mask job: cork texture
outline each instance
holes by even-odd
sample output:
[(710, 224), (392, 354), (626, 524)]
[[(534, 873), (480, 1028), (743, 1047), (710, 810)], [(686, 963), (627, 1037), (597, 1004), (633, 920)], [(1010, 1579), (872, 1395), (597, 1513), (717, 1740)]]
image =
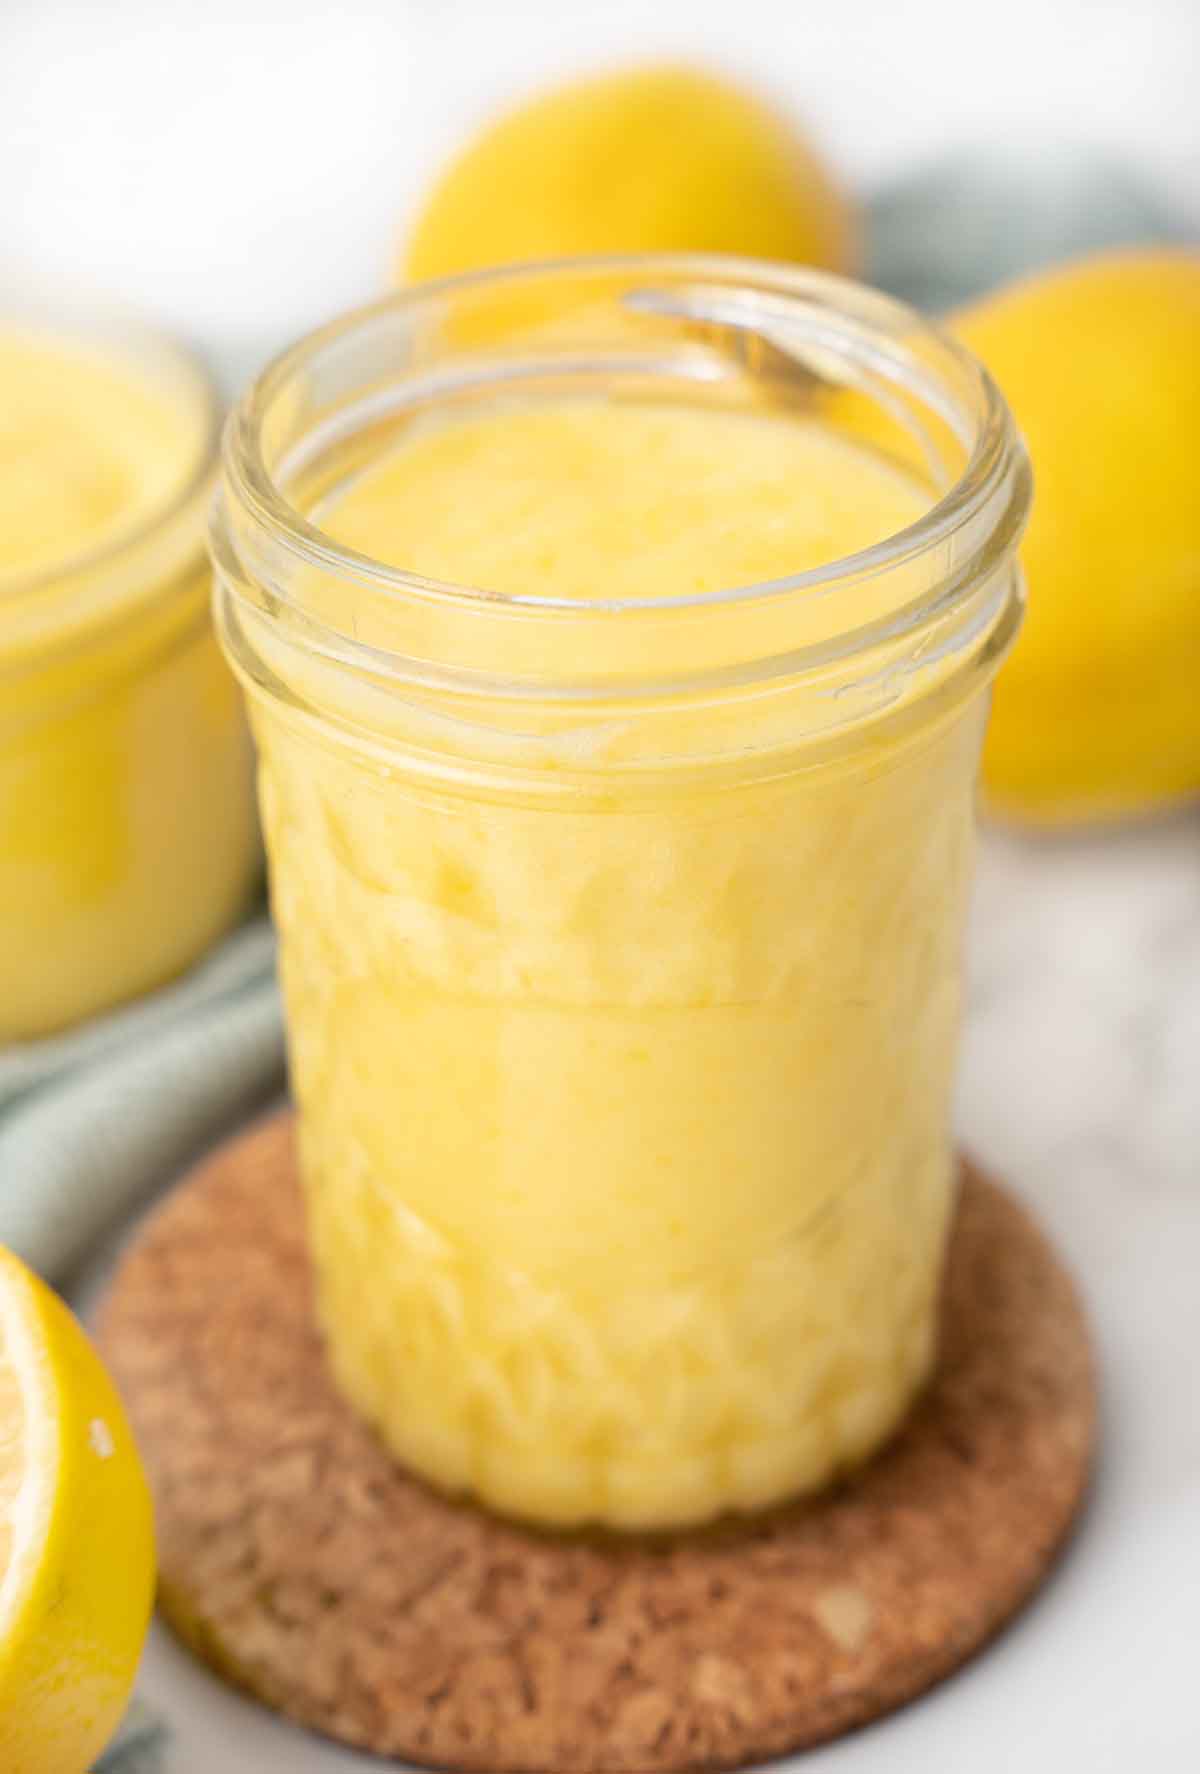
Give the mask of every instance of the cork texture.
[(1042, 1233), (1009, 1195), (967, 1166), (947, 1273), (939, 1373), (900, 1437), (865, 1470), (817, 1501), (675, 1537), (545, 1536), (435, 1494), (397, 1467), (332, 1389), (315, 1326), (289, 1117), (265, 1121), (205, 1161), (151, 1218), (124, 1259), (102, 1313), (101, 1342), (126, 1397), (157, 1495), (163, 1610), (184, 1639), (227, 1678), (294, 1720), (353, 1746), (427, 1765), (507, 1774), (637, 1774), (742, 1767), (834, 1736), (910, 1700), (974, 1653), (1042, 1582), (1082, 1502), (1095, 1432), (1095, 1390), (1087, 1326), (1075, 1291)]

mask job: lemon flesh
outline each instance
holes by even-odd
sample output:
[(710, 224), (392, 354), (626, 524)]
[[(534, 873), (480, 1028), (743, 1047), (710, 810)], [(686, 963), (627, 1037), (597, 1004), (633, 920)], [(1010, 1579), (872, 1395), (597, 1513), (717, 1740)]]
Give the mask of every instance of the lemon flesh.
[(12, 1255), (0, 1249), (0, 1768), (7, 1774), (84, 1774), (116, 1728), (131, 1689), (149, 1618), (154, 1574), (152, 1511), (148, 1487), (120, 1400), (93, 1349), (67, 1308)]

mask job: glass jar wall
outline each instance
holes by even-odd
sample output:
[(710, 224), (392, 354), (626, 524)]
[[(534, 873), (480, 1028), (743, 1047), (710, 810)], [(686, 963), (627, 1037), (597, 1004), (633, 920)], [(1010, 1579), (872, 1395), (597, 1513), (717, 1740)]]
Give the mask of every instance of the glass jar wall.
[(974, 781), (988, 685), (1020, 619), (1015, 547), (1029, 501), (1028, 470), (1001, 399), (972, 361), (907, 310), (838, 280), (732, 261), (620, 261), (500, 273), (412, 292), (316, 334), (268, 371), (232, 422), (214, 541), (222, 636), (250, 695), (282, 956), (306, 1195), (323, 1320), (338, 1381), (402, 1459), (436, 1482), (537, 1521), (669, 1527), (814, 1488), (870, 1453), (898, 1423), (929, 1371), (954, 1174), (947, 1115), (959, 1020), (961, 934), (971, 861)]
[(257, 871), (257, 847), (249, 744), (238, 690), (216, 643), (208, 608), (211, 577), (204, 551), (204, 515), (212, 484), (216, 431), (214, 396), (199, 368), (166, 342), (124, 330), (53, 329), (27, 313), (0, 315), (0, 370), (6, 394), (0, 434), (0, 1044), (54, 1033), (164, 982), (187, 966), (242, 911)]

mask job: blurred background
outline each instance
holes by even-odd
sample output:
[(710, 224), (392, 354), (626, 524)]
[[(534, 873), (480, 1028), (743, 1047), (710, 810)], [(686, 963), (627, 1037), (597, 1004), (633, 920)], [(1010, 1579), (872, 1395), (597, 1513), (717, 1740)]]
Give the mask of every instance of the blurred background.
[(128, 301), (202, 339), (238, 367), (333, 311), (373, 295), (385, 281), (402, 226), (452, 147), (495, 109), (558, 77), (631, 58), (687, 56), (755, 81), (793, 110), (844, 177), (870, 194), (966, 146), (999, 146), (1017, 169), (1031, 160), (1054, 189), (1056, 148), (1105, 147), (1183, 212), (1200, 215), (1197, 10), (1193, 0), (1008, 0), (998, 5), (945, 0), (842, 0), (826, 6), (767, 0), (661, 0), (657, 3), (554, 4), (552, 0), (214, 0), (6, 0), (0, 11), (0, 104), (5, 146), (0, 195), (0, 269), (68, 280)]

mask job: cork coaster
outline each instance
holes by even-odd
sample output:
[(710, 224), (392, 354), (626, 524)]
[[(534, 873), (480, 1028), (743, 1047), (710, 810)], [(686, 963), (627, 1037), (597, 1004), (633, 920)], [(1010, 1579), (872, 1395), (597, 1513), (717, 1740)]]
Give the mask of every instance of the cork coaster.
[(824, 1740), (897, 1707), (964, 1662), (1041, 1583), (1086, 1489), (1096, 1400), (1086, 1324), (1075, 1291), (1042, 1234), (1009, 1195), (968, 1168), (950, 1257), (939, 1374), (899, 1439), (860, 1475), (820, 1500), (675, 1538), (546, 1537), (434, 1494), (395, 1465), (332, 1390), (314, 1325), (289, 1118), (272, 1118), (207, 1160), (146, 1225), (121, 1267), (101, 1318), (102, 1343), (126, 1396), (158, 1496), (163, 1608), (179, 1632), (213, 1666), (271, 1707), (320, 1732), (374, 1752), (447, 1768), (545, 1774), (640, 1774), (740, 1766)]

